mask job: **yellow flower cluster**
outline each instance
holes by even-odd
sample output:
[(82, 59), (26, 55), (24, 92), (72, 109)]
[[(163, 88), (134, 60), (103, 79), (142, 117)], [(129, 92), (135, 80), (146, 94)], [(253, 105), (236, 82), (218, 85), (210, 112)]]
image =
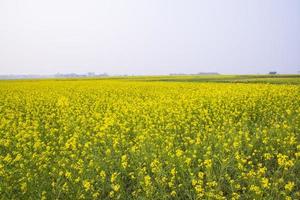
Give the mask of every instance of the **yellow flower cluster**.
[(111, 79), (95, 80), (80, 79), (76, 80), (0, 81), (0, 199), (300, 199), (300, 86), (294, 85), (223, 83), (167, 82), (126, 79)]

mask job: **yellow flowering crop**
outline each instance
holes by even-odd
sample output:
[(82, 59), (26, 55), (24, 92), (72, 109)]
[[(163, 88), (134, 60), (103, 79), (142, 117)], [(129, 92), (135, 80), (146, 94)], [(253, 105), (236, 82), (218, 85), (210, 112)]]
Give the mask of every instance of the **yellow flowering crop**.
[(110, 79), (96, 80), (80, 79), (72, 80), (0, 81), (0, 199), (300, 199), (300, 85), (251, 83), (212, 83), (148, 81), (141, 79)]

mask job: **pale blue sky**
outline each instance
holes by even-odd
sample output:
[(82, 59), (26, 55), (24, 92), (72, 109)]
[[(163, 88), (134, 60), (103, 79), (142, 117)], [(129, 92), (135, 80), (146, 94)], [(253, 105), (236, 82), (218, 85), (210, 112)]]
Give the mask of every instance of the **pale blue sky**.
[(192, 73), (212, 71), (229, 74), (244, 73), (265, 73), (271, 70), (275, 70), (282, 73), (295, 73), (300, 70), (300, 0), (0, 0), (0, 74), (41, 74), (68, 73), (72, 72), (79, 73), (90, 72), (116, 74), (151, 74)]

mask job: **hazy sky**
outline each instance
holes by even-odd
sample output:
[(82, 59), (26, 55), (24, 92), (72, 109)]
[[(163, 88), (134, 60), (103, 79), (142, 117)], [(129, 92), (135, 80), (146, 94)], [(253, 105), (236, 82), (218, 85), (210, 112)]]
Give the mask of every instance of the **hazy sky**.
[(265, 73), (271, 70), (276, 70), (282, 73), (294, 73), (300, 70), (300, 0), (0, 0), (0, 74), (42, 74), (67, 73), (71, 72), (80, 73), (90, 72), (116, 74), (149, 74), (192, 73), (214, 71), (222, 73)]

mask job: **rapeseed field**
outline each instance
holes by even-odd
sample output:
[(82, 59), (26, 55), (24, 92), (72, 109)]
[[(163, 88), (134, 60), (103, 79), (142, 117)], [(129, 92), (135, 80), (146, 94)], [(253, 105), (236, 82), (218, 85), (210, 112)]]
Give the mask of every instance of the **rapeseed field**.
[(268, 84), (169, 82), (163, 82), (116, 80), (79, 80), (0, 81), (0, 199), (300, 199), (300, 85), (278, 85)]

